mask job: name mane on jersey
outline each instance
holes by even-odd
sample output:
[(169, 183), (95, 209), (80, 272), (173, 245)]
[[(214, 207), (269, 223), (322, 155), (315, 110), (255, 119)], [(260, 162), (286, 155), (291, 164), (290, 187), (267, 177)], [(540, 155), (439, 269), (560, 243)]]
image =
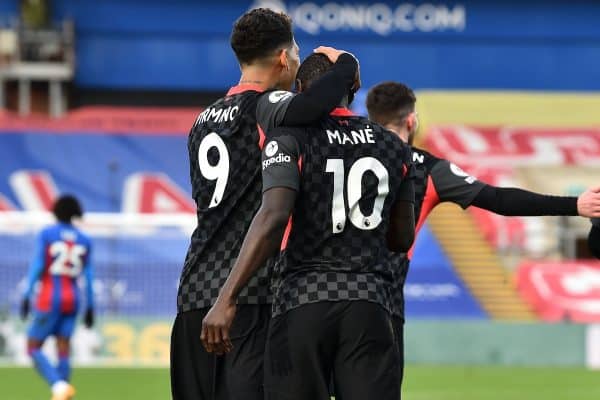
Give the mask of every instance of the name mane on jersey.
[(198, 117), (195, 124), (204, 123), (210, 121), (214, 123), (221, 123), (233, 121), (237, 117), (239, 110), (238, 104), (233, 106), (223, 107), (216, 107), (212, 106), (204, 110)]
[(364, 129), (352, 130), (348, 133), (343, 130), (337, 130), (339, 129), (331, 130), (327, 129), (326, 131), (328, 139), (331, 144), (337, 144), (344, 145), (348, 143), (351, 144), (357, 144), (376, 143), (375, 138), (373, 134), (373, 130), (370, 128), (366, 128)]

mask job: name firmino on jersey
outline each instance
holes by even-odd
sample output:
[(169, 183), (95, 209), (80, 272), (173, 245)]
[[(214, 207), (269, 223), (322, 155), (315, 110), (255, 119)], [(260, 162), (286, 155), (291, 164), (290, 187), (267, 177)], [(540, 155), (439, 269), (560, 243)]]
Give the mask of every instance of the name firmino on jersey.
[(330, 143), (332, 144), (337, 143), (342, 145), (347, 143), (354, 144), (358, 144), (375, 143), (375, 139), (372, 133), (374, 131), (368, 127), (367, 129), (351, 130), (349, 136), (346, 132), (337, 130), (337, 129), (333, 131), (329, 130), (326, 131)]
[(211, 121), (215, 123), (229, 122), (233, 120), (237, 115), (239, 110), (239, 106), (230, 106), (226, 108), (216, 108), (210, 107), (203, 111), (198, 117), (195, 124), (204, 123), (208, 121)]

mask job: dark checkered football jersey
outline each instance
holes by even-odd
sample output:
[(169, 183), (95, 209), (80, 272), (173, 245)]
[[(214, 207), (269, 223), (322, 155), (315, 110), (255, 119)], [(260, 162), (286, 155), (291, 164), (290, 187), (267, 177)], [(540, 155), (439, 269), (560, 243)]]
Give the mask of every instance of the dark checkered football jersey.
[[(485, 184), (470, 176), (454, 164), (444, 159), (439, 158), (419, 148), (413, 148), (412, 158), (415, 174), (414, 184), (415, 200), (414, 210), (415, 214), (416, 237), (434, 207), (443, 202), (452, 202), (460, 205), (463, 209), (468, 207), (483, 188)], [(393, 262), (399, 266), (400, 273), (399, 278), (395, 283), (395, 297), (397, 316), (404, 317), (404, 295), (403, 290), (410, 264), (409, 259), (412, 255), (413, 248), (408, 255), (395, 254)]]
[[(274, 132), (263, 149), (263, 191), (276, 187), (288, 187), (298, 191), (295, 207), (282, 244), (282, 252), (274, 270), (274, 286), (273, 313), (277, 315), (304, 304), (323, 301), (362, 300), (376, 302), (392, 313), (394, 306), (392, 288), (396, 278), (386, 238), (392, 206), (396, 200), (405, 197), (406, 181), (403, 177), (410, 166), (410, 148), (394, 135), (363, 117), (353, 116), (343, 109), (322, 122), (319, 127), (304, 129), (279, 128)], [(411, 189), (408, 201), (413, 201)]]
[[(255, 112), (258, 99), (260, 95), (257, 88), (243, 91), (243, 86), (233, 87), (226, 97), (219, 99), (200, 114), (191, 130), (188, 141), (192, 194), (197, 206), (197, 227), (193, 233), (180, 280), (177, 302), (179, 312), (212, 306), (231, 269), (239, 252), (245, 234), (261, 202), (260, 151)], [(238, 302), (249, 304), (270, 304), (268, 268), (262, 268), (239, 295)]]

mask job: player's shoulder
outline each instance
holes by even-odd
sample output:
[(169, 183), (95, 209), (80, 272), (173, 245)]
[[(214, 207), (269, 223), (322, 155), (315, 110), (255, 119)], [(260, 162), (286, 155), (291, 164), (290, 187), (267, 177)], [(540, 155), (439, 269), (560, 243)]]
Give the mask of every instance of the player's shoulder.
[(299, 145), (304, 145), (307, 141), (310, 134), (311, 136), (310, 130), (315, 129), (308, 127), (297, 127), (279, 126), (270, 130), (267, 135), (267, 141), (271, 141), (275, 140), (279, 142), (285, 142), (290, 144), (295, 143)]
[(44, 239), (50, 240), (53, 236), (57, 236), (58, 233), (60, 229), (60, 224), (57, 223), (46, 226), (39, 231), (38, 236)]
[(80, 229), (79, 228), (75, 228), (75, 230), (77, 233), (78, 238), (78, 242), (79, 242), (87, 246), (90, 246), (92, 242), (91, 238), (88, 234), (84, 232)]
[(278, 119), (277, 115), (279, 115), (286, 110), (295, 94), (292, 92), (284, 90), (276, 90), (268, 90), (260, 94), (257, 100), (256, 111), (256, 117), (259, 124), (268, 130), (279, 124), (274, 122)]
[(413, 146), (412, 149), (412, 162), (416, 165), (423, 165), (431, 167), (441, 161), (445, 161), (445, 160), (423, 149)]
[(58, 223), (54, 226), (52, 236), (57, 236), (58, 239), (73, 241), (78, 243), (88, 245), (91, 241), (90, 237), (80, 229), (74, 225), (70, 224)]
[(216, 100), (199, 113), (194, 123), (193, 128), (201, 127), (206, 125), (221, 124), (228, 124), (235, 123), (239, 121), (247, 121), (254, 124), (257, 101), (261, 93), (257, 90), (246, 90), (241, 92), (233, 92), (233, 94), (228, 94)]
[(260, 107), (264, 106), (273, 105), (284, 102), (290, 99), (295, 96), (295, 93), (290, 91), (274, 89), (270, 89), (258, 94), (258, 104)]

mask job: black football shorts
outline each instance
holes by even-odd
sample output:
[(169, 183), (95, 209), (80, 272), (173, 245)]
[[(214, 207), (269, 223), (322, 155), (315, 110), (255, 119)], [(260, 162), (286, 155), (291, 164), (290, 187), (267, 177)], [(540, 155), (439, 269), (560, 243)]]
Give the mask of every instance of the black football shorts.
[(378, 304), (365, 301), (340, 301), (336, 302), (322, 302), (302, 305), (272, 319), (269, 328), (265, 361), (265, 398), (269, 400), (330, 400), (329, 385), (332, 373), (336, 397), (345, 400), (362, 400), (366, 399), (395, 400), (400, 399), (400, 362), (393, 324), (387, 311)]
[(180, 313), (176, 317), (171, 336), (171, 361), (170, 366), (172, 399), (177, 400), (234, 400), (239, 399), (264, 400), (263, 381), (264, 375), (263, 366), (266, 338), (272, 305), (239, 305), (235, 319), (231, 328), (230, 335), (234, 349), (226, 355), (218, 356), (206, 352), (200, 340), (202, 321), (209, 308)]

